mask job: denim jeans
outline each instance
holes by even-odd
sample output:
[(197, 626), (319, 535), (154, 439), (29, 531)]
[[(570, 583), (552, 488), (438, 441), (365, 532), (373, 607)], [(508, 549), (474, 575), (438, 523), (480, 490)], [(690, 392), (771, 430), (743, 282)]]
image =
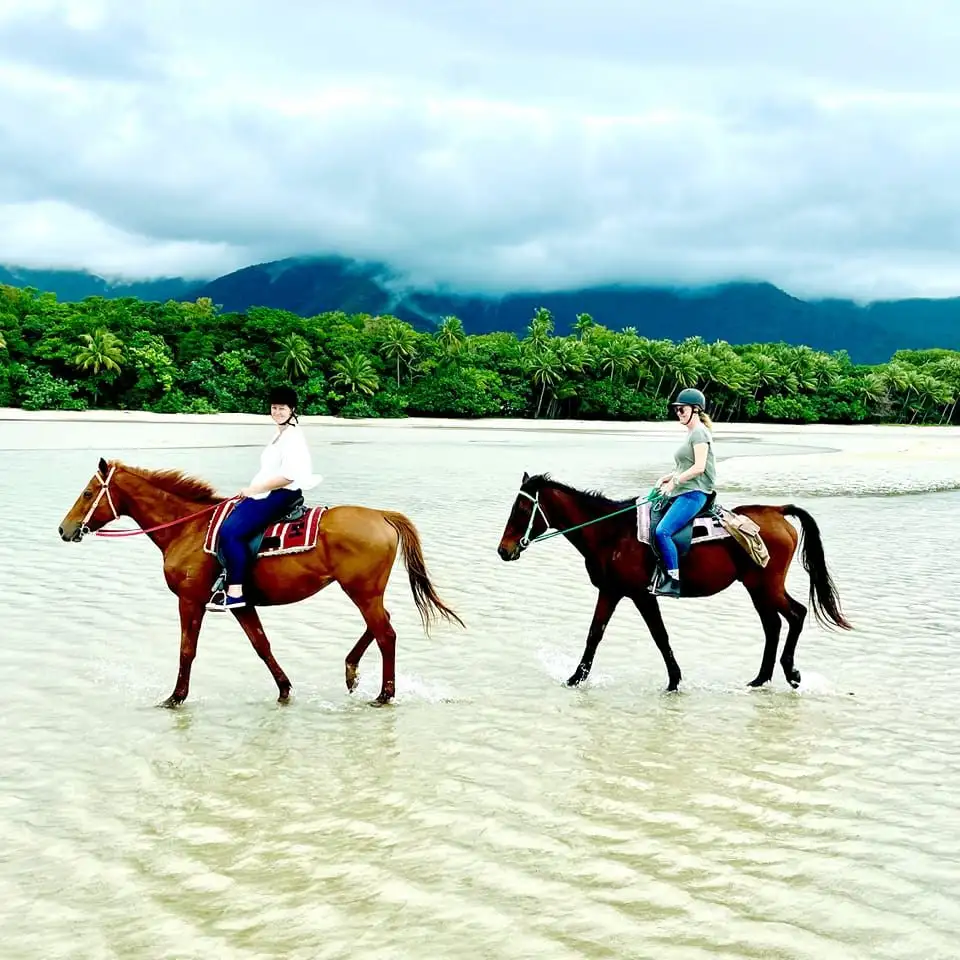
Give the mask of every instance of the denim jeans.
[(223, 523), (220, 533), (220, 547), (224, 557), (228, 585), (244, 584), (253, 558), (249, 549), (249, 541), (257, 534), (286, 514), (294, 502), (301, 494), (299, 490), (281, 489), (272, 490), (267, 497), (260, 499), (246, 498), (237, 503)]
[(676, 496), (660, 522), (656, 527), (655, 538), (666, 570), (678, 570), (679, 564), (677, 549), (672, 537), (694, 517), (707, 501), (707, 494), (701, 491), (690, 491)]

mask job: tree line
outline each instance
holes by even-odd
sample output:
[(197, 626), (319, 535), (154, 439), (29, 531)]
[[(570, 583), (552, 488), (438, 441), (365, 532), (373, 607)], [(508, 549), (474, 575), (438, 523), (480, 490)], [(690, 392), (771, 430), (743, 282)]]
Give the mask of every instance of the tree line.
[(224, 314), (207, 297), (188, 302), (90, 297), (78, 303), (59, 302), (53, 293), (0, 285), (0, 405), (35, 410), (135, 409), (165, 413), (263, 412), (267, 384), (291, 381), (300, 392), (302, 413), (360, 417), (497, 417), (644, 420), (665, 418), (669, 401), (682, 385), (702, 388), (715, 419), (731, 421), (956, 424), (960, 390), (960, 352), (943, 349), (898, 351), (883, 365), (855, 364), (845, 351), (826, 353), (786, 343), (732, 344), (693, 337), (677, 342), (640, 336), (633, 326), (614, 331), (579, 313), (570, 335), (557, 336), (551, 312), (537, 308), (523, 337), (510, 333), (466, 334), (458, 317), (446, 317), (433, 332), (422, 332), (396, 317), (330, 312), (307, 318), (269, 307)]

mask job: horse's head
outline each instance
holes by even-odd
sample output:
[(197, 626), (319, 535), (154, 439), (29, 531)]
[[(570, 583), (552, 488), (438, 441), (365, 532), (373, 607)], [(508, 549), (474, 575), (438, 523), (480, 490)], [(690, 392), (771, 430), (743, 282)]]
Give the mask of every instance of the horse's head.
[(550, 525), (545, 517), (540, 501), (541, 492), (538, 484), (531, 484), (529, 475), (524, 473), (519, 491), (515, 499), (498, 548), (498, 553), (502, 560), (507, 561), (516, 560), (531, 541), (547, 531)]
[(111, 491), (111, 485), (116, 467), (110, 467), (105, 460), (101, 458), (96, 472), (61, 522), (58, 532), (64, 541), (80, 541), (85, 534), (99, 529), (112, 520), (119, 517), (115, 503), (115, 491)]

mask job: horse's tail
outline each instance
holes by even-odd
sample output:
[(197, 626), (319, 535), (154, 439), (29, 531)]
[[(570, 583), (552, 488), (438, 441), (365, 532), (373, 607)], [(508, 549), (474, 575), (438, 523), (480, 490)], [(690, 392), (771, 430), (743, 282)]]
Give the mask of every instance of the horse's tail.
[(841, 612), (838, 592), (827, 566), (822, 539), (818, 525), (812, 516), (801, 508), (791, 504), (781, 507), (783, 515), (796, 517), (800, 521), (803, 537), (802, 563), (810, 578), (810, 604), (817, 620), (824, 626), (835, 626), (844, 629), (854, 629)]
[(452, 622), (465, 626), (459, 616), (440, 599), (428, 575), (418, 532), (412, 522), (402, 513), (383, 511), (384, 519), (398, 532), (404, 560), (408, 573), (412, 594), (425, 630), (429, 633), (431, 622), (440, 617)]

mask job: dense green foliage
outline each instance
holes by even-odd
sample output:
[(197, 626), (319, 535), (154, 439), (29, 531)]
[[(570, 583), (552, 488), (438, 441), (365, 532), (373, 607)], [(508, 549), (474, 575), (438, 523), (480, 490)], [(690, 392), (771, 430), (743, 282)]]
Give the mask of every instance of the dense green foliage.
[(0, 405), (37, 409), (123, 408), (165, 412), (263, 412), (266, 385), (291, 380), (301, 393), (303, 413), (349, 416), (535, 417), (634, 420), (665, 418), (669, 399), (681, 385), (703, 388), (714, 418), (727, 421), (956, 423), (960, 386), (960, 353), (948, 350), (898, 351), (885, 365), (855, 365), (844, 352), (829, 354), (783, 343), (739, 345), (688, 338), (679, 343), (643, 338), (630, 328), (614, 333), (581, 313), (570, 336), (556, 336), (549, 311), (537, 309), (523, 339), (509, 332), (466, 336), (459, 320), (449, 316), (435, 333), (422, 333), (394, 317), (334, 312), (306, 318), (279, 309), (253, 308), (243, 313), (220, 313), (210, 299), (164, 303), (91, 297), (79, 303), (60, 303), (53, 294), (0, 285)]

